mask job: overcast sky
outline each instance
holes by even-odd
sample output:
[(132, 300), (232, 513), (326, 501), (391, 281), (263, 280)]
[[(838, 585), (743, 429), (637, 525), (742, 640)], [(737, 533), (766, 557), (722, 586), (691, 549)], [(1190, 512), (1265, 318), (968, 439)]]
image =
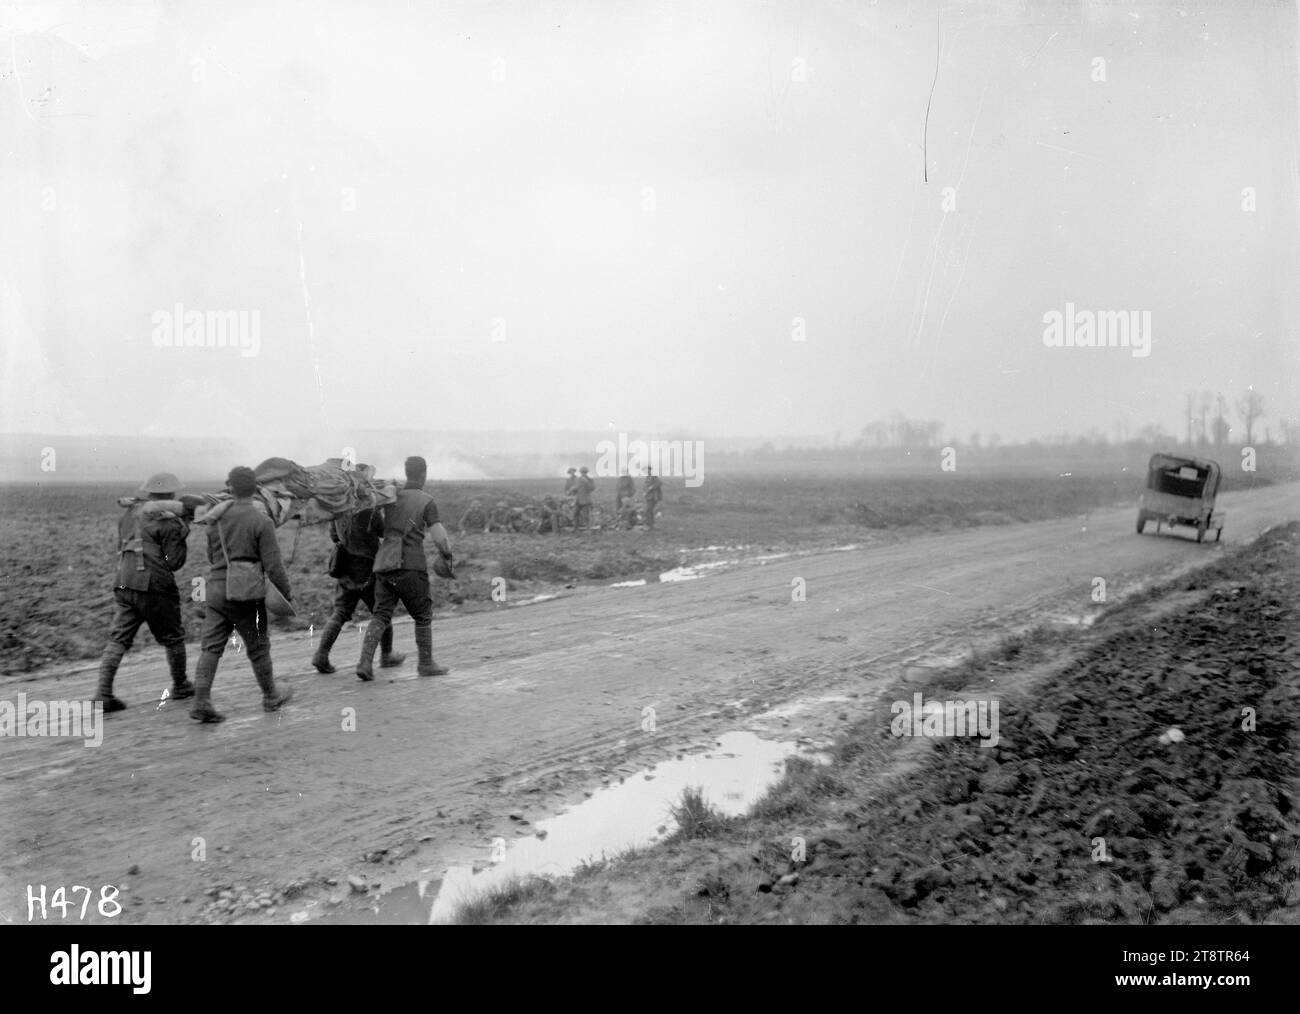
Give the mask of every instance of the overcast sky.
[[(312, 461), (311, 433), (362, 428), (661, 431), (688, 437), (842, 433), (846, 440), (889, 411), (946, 421), (945, 433), (1020, 438), (1156, 422), (1181, 435), (1186, 391), (1263, 392), (1270, 427), (1300, 404), (1296, 15), (1294, 4), (757, 2), (102, 3), (0, 6), (0, 430), (53, 432), (225, 434)], [(1119, 348), (1046, 348), (1044, 314), (1077, 309), (1151, 311), (1150, 356)], [(258, 351), (156, 347), (155, 313), (238, 309), (260, 315)]]

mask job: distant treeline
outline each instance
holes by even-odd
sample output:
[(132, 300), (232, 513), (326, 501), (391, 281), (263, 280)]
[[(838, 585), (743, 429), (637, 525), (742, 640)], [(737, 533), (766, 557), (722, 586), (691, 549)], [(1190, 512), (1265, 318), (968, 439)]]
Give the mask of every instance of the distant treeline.
[(1230, 426), (1228, 399), (1210, 392), (1187, 395), (1186, 435), (1180, 438), (1157, 424), (1146, 424), (1134, 430), (1125, 420), (1116, 420), (1111, 433), (1095, 427), (1082, 434), (1063, 433), (1018, 443), (1005, 443), (999, 434), (976, 431), (959, 437), (941, 421), (913, 419), (898, 411), (865, 426), (853, 440), (836, 439), (830, 446), (764, 443), (752, 449), (709, 454), (709, 467), (726, 470), (770, 472), (798, 466), (818, 471), (855, 470), (863, 468), (902, 470), (937, 468), (943, 459), (986, 468), (1056, 468), (1067, 472), (1072, 465), (1126, 469), (1142, 464), (1157, 450), (1217, 460), (1228, 471), (1269, 471), (1273, 481), (1300, 476), (1300, 419), (1282, 417), (1272, 429), (1265, 423), (1263, 398), (1249, 389), (1235, 404), (1240, 427)]
[(940, 472), (946, 460), (955, 474), (1045, 472), (1055, 474), (1142, 473), (1152, 453), (1162, 451), (1218, 461), (1227, 477), (1243, 479), (1248, 486), (1252, 476), (1271, 482), (1300, 480), (1300, 444), (1255, 443), (1245, 455), (1246, 445), (1188, 445), (1178, 440), (1105, 442), (1072, 439), (1060, 442), (1032, 441), (1023, 444), (990, 446), (961, 441), (914, 447), (870, 447), (859, 444), (836, 447), (763, 447), (750, 452), (707, 454), (705, 474), (848, 474)]

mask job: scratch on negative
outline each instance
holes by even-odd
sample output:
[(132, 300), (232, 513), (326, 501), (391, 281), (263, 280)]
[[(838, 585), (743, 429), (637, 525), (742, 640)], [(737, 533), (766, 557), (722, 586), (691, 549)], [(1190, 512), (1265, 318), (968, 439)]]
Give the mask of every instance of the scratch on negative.
[(305, 268), (305, 259), (302, 239), (303, 229), (302, 222), (298, 221), (298, 243), (300, 266), (300, 276), (303, 296), (307, 319), (309, 341), (320, 401), (322, 418), (326, 415), (323, 393), (323, 383), (321, 377), (317, 352), (314, 339), (314, 326), (311, 311)]
[[(931, 256), (931, 263), (921, 306), (920, 318), (914, 329), (913, 344), (920, 344), (926, 318), (928, 314), (928, 306), (943, 231), (949, 217), (946, 212), (941, 219), (937, 230)], [(913, 320), (916, 319), (915, 301), (914, 303)]]
[(917, 194), (914, 187), (912, 207), (909, 218), (908, 227), (896, 267), (895, 277), (885, 304), (884, 311), (879, 331), (884, 332), (889, 319), (889, 315), (900, 277), (904, 260), (910, 247), (917, 203)]
[(961, 171), (959, 175), (955, 190), (959, 192), (966, 173), (973, 144), (973, 136), (982, 112), (982, 108), (988, 85), (987, 77), (981, 90), (977, 108), (968, 137), (968, 143)]
[[(931, 270), (923, 303), (920, 322), (916, 329), (915, 342), (920, 342), (925, 319), (928, 314), (928, 304), (933, 278), (934, 267), (937, 262), (938, 250), (944, 225), (947, 218), (945, 214), (936, 233)], [(982, 112), (982, 108), (989, 81), (986, 76), (968, 136), (968, 144), (955, 190), (960, 191), (968, 165), (973, 141), (973, 136)], [(948, 315), (945, 309), (944, 321)], [(963, 263), (963, 275), (966, 267)], [(939, 333), (942, 334), (942, 322)], [(951, 307), (951, 299), (947, 306)]]
[(928, 122), (939, 70), (941, 53), (940, 14), (942, 0), (936, 6), (936, 58), (934, 75), (928, 99), (923, 130), (923, 181), (928, 183)]
[(33, 122), (38, 122), (28, 107), (28, 103), (25, 97), (25, 91), (23, 84), (22, 77), (18, 69), (16, 58), (16, 36), (11, 36), (11, 63), (18, 88), (20, 104), (28, 118)]
[[(964, 257), (962, 261), (962, 268), (951, 294), (940, 322), (935, 342), (931, 349), (931, 359), (939, 347), (949, 313), (964, 279), (967, 267), (970, 261), (970, 253), (983, 209), (982, 207), (972, 226)], [(928, 371), (929, 361), (922, 375), (924, 377)]]
[(1083, 152), (1055, 145), (1048, 144), (1041, 141), (1034, 141), (1036, 145), (1075, 156), (1090, 159), (1104, 164), (1108, 164), (1105, 159)]

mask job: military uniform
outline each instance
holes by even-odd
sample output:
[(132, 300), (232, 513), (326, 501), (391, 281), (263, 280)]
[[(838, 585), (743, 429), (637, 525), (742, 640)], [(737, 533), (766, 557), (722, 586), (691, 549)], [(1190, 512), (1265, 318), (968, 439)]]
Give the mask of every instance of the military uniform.
[(653, 474), (647, 474), (645, 481), (644, 495), (646, 506), (646, 524), (649, 529), (654, 529), (656, 509), (663, 497), (661, 479)]
[(496, 504), (489, 517), (488, 531), (515, 531), (515, 517), (512, 510), (506, 502), (502, 501)]
[(547, 530), (548, 526), (550, 531), (556, 534), (560, 532), (562, 524), (572, 522), (564, 514), (555, 497), (548, 495), (543, 500), (540, 510), (540, 520), (537, 527), (538, 532)]
[(288, 700), (293, 691), (277, 692), (273, 676), (267, 612), (264, 598), (251, 601), (233, 601), (226, 598), (227, 562), (240, 560), (259, 561), (266, 577), (287, 600), (292, 598), (290, 582), (283, 566), (273, 521), (257, 508), (250, 497), (236, 497), (218, 519), (208, 523), (207, 544), (210, 566), (205, 588), (205, 615), (195, 679), (196, 699), (190, 717), (207, 722), (219, 722), (224, 718), (211, 707), (210, 694), (218, 665), (233, 630), (243, 642), (256, 679), (263, 694), (263, 707), (269, 711), (275, 710)]
[(584, 471), (577, 481), (576, 492), (575, 528), (590, 528), (595, 484), (594, 480)]
[(460, 533), (464, 534), (467, 526), (484, 533), (488, 533), (490, 522), (490, 516), (478, 501), (474, 501), (462, 516), (458, 526)]
[(376, 594), (372, 620), (367, 629), (356, 671), (359, 678), (368, 681), (373, 679), (372, 658), (384, 630), (390, 626), (392, 615), (400, 601), (412, 618), (419, 659), (417, 674), (422, 676), (441, 675), (449, 671), (433, 662), (431, 636), (432, 604), (427, 560), (424, 548), (424, 538), (429, 529), (439, 523), (439, 514), (432, 497), (424, 491), (422, 483), (410, 481), (398, 492), (396, 502), (383, 508), (383, 541), (375, 560)]
[(153, 637), (165, 650), (173, 683), (172, 696), (180, 699), (193, 695), (193, 686), (186, 679), (185, 631), (174, 573), (186, 564), (189, 525), (183, 516), (149, 509), (149, 501), (137, 501), (125, 510), (118, 523), (117, 542), (119, 562), (114, 591), (116, 612), (101, 659), (95, 700), (103, 702), (106, 712), (121, 710), (126, 705), (112, 694), (117, 669), (142, 625), (147, 625)]
[[(332, 542), (346, 558), (346, 572), (338, 578), (331, 614), (321, 632), (321, 639), (312, 660), (313, 666), (322, 673), (332, 673), (338, 670), (330, 663), (329, 653), (344, 626), (351, 620), (359, 603), (364, 603), (373, 617), (375, 606), (375, 582), (373, 565), (383, 531), (383, 518), (377, 509), (367, 508), (331, 522), (329, 531)], [(385, 628), (380, 642), (381, 666), (390, 667), (401, 663), (406, 656), (393, 652), (393, 632), (390, 624)]]
[(633, 478), (629, 475), (624, 475), (619, 477), (616, 489), (616, 513), (622, 515), (625, 502), (631, 503), (635, 497), (635, 487)]

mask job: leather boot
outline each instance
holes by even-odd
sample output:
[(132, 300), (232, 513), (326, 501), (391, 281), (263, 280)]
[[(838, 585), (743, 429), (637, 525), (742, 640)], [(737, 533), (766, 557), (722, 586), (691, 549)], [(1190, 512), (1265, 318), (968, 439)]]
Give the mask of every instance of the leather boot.
[(263, 710), (269, 712), (276, 711), (293, 697), (293, 688), (286, 685), (278, 690), (273, 675), (273, 669), (269, 646), (264, 645), (249, 653), (254, 675), (263, 695)]
[(448, 673), (450, 669), (438, 665), (434, 662), (432, 650), (432, 633), (430, 624), (416, 625), (414, 629), (419, 661), (416, 675), (423, 677), (444, 675)]
[(190, 713), (191, 718), (204, 723), (218, 723), (225, 720), (225, 716), (215, 711), (212, 706), (210, 696), (220, 656), (204, 651), (200, 651), (195, 671), (195, 697)]
[(93, 699), (103, 703), (103, 713), (107, 714), (125, 709), (127, 705), (113, 694), (113, 685), (117, 670), (127, 650), (116, 641), (110, 641), (105, 647), (101, 656), (96, 694)]
[(362, 643), (361, 652), (356, 668), (356, 674), (362, 681), (372, 681), (374, 677), (373, 668), (373, 658), (382, 636), (384, 628), (390, 625), (372, 618), (367, 626), (365, 636)]
[(311, 663), (321, 674), (332, 674), (338, 670), (330, 662), (329, 654), (342, 629), (343, 623), (331, 618), (322, 629), (319, 644), (312, 658)]
[(380, 642), (380, 667), (394, 667), (399, 665), (405, 660), (406, 654), (393, 652), (393, 627), (390, 622), (384, 629)]
[(181, 700), (190, 698), (194, 696), (194, 685), (186, 679), (186, 647), (184, 643), (166, 646), (166, 654), (172, 681), (170, 696), (173, 700)]

